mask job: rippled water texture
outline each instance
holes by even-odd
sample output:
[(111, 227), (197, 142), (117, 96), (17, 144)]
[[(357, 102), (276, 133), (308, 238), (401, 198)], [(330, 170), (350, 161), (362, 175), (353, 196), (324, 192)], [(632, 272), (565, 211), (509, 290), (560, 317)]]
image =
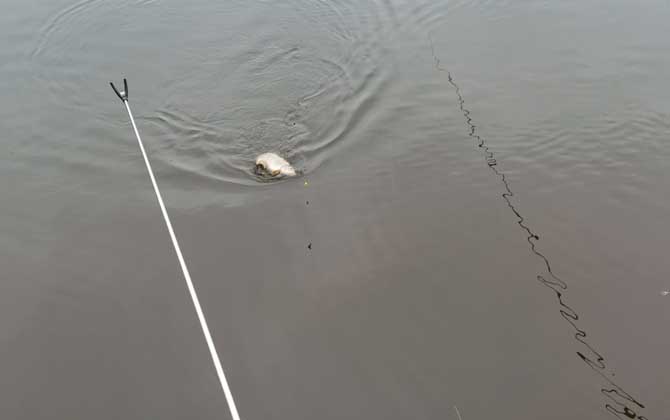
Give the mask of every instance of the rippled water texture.
[[(523, 1), (204, 1), (8, 1), (0, 15), (0, 119), (4, 133), (0, 145), (0, 268), (0, 406), (6, 419), (98, 418), (228, 418), (228, 412), (125, 111), (107, 84), (128, 77), (132, 108), (187, 261), (242, 419), (554, 419), (575, 418), (664, 419), (670, 411), (668, 370), (670, 306), (670, 263), (665, 255), (670, 247), (670, 159), (669, 8), (667, 2)], [(265, 151), (282, 154), (299, 172), (300, 176), (270, 183), (254, 175), (254, 158)]]

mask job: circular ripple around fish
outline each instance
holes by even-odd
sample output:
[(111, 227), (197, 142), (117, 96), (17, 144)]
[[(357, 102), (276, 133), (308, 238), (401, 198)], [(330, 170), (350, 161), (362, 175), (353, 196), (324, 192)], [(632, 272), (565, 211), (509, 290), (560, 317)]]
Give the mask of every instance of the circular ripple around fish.
[[(283, 50), (258, 50), (257, 57), (251, 56), (230, 79), (226, 95), (226, 108), (218, 104), (219, 112), (207, 111), (206, 116), (196, 116), (193, 111), (185, 112), (180, 104), (178, 111), (173, 104), (145, 120), (153, 123), (161, 140), (157, 158), (201, 176), (238, 184), (252, 185), (268, 181), (259, 177), (253, 172), (255, 158), (262, 153), (271, 152), (279, 154), (290, 162), (299, 173), (307, 173), (332, 156), (334, 147), (345, 139), (370, 110), (386, 81), (386, 73), (379, 70), (378, 61), (370, 53), (370, 48), (360, 49), (360, 58), (353, 53), (341, 58), (343, 65), (296, 47), (290, 47)], [(208, 92), (207, 87), (189, 85), (166, 87), (175, 91)], [(205, 109), (204, 105), (194, 104), (193, 109)], [(217, 82), (205, 78), (200, 84)], [(238, 73), (244, 75), (237, 84)]]
[[(84, 74), (101, 74), (133, 57), (151, 57), (134, 67), (155, 75), (154, 79), (142, 81), (130, 74), (131, 92), (144, 88), (140, 100), (155, 104), (134, 107), (143, 137), (155, 160), (191, 175), (242, 185), (258, 185), (260, 181), (253, 171), (255, 156), (266, 151), (283, 155), (299, 172), (308, 173), (333, 157), (339, 144), (356, 140), (356, 132), (373, 114), (390, 79), (392, 68), (386, 61), (385, 39), (398, 23), (393, 8), (374, 6), (366, 16), (357, 16), (355, 7), (345, 2), (323, 2), (316, 6), (298, 1), (293, 8), (279, 7), (275, 13), (261, 16), (247, 12), (244, 2), (210, 6), (213, 13), (238, 13), (240, 27), (256, 26), (252, 37), (241, 33), (237, 27), (222, 29), (212, 23), (203, 22), (189, 39), (181, 39), (179, 60), (168, 60), (173, 39), (155, 42), (162, 25), (190, 25), (197, 11), (165, 5), (158, 9), (150, 3), (134, 0), (115, 2), (84, 0), (56, 12), (44, 24), (31, 53), (37, 81), (45, 86), (54, 98), (67, 96), (80, 112), (91, 112), (90, 98), (81, 92), (97, 92), (99, 79), (84, 79)], [(126, 15), (125, 30), (138, 38), (132, 47), (120, 50), (106, 33), (114, 31), (113, 17)], [(152, 27), (141, 24), (141, 18), (155, 14)], [(321, 36), (305, 40), (305, 26)], [(158, 67), (154, 62), (168, 63)]]

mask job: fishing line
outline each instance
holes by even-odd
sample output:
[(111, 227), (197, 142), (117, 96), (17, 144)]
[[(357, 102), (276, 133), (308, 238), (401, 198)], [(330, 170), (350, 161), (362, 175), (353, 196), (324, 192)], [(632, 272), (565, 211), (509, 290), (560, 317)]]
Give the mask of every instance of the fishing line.
[(564, 293), (568, 290), (568, 285), (554, 273), (548, 257), (538, 250), (536, 246), (539, 237), (526, 223), (517, 206), (512, 201), (514, 194), (505, 173), (497, 167), (498, 161), (483, 137), (478, 134), (469, 109), (465, 107), (465, 101), (460, 88), (449, 70), (441, 66), (440, 60), (436, 54), (432, 37), (429, 36), (431, 50), (435, 69), (446, 74), (448, 82), (453, 88), (456, 94), (460, 109), (468, 127), (468, 135), (477, 141), (477, 145), (482, 151), (486, 164), (500, 180), (504, 190), (501, 196), (517, 219), (517, 223), (526, 234), (531, 252), (543, 261), (548, 276), (537, 275), (536, 279), (544, 286), (554, 291), (559, 305), (559, 313), (574, 330), (574, 338), (589, 350), (595, 360), (578, 351), (576, 352), (579, 358), (607, 382), (610, 388), (601, 387), (601, 392), (610, 402), (605, 403), (605, 409), (611, 414), (620, 419), (624, 420), (624, 416), (629, 419), (649, 420), (648, 418), (636, 413), (633, 408), (640, 410), (646, 407), (628, 393), (610, 378), (614, 375), (606, 366), (604, 357), (587, 341), (587, 332), (578, 326), (579, 314), (565, 302)]
[(171, 238), (174, 249), (176, 253), (194, 306), (218, 377), (228, 405), (233, 420), (240, 420), (240, 418), (227, 380), (207, 323), (204, 313), (202, 309), (195, 289), (173, 228), (154, 175), (129, 105), (128, 98), (128, 88), (127, 81), (124, 77), (124, 90), (119, 92), (112, 82), (109, 83), (117, 96), (121, 99), (125, 106), (130, 119), (145, 163), (165, 222)]

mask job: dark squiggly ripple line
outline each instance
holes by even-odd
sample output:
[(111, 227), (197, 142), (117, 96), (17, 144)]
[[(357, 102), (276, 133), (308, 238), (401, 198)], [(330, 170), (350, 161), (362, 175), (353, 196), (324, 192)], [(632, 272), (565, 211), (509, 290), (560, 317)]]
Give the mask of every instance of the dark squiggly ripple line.
[(537, 280), (546, 287), (554, 291), (556, 295), (561, 316), (571, 325), (575, 332), (574, 338), (588, 349), (590, 357), (579, 351), (575, 353), (609, 385), (601, 388), (601, 392), (609, 401), (605, 403), (605, 409), (619, 419), (624, 420), (624, 416), (630, 419), (648, 420), (648, 418), (639, 414), (635, 410), (644, 409), (645, 406), (627, 392), (610, 378), (613, 374), (606, 366), (604, 357), (587, 341), (587, 332), (578, 326), (579, 314), (565, 302), (564, 293), (568, 290), (568, 285), (554, 273), (548, 257), (538, 250), (536, 246), (539, 237), (526, 223), (517, 206), (513, 204), (511, 199), (514, 195), (505, 173), (497, 167), (498, 163), (493, 153), (483, 137), (478, 134), (469, 109), (465, 107), (465, 101), (459, 87), (448, 70), (440, 65), (440, 60), (436, 55), (432, 38), (429, 38), (435, 68), (439, 71), (447, 74), (448, 82), (454, 89), (458, 99), (459, 107), (465, 118), (469, 131), (469, 136), (477, 141), (477, 146), (481, 149), (487, 165), (500, 180), (504, 189), (502, 197), (511, 211), (516, 216), (518, 225), (526, 233), (531, 252), (543, 261), (546, 268), (547, 276), (537, 274)]

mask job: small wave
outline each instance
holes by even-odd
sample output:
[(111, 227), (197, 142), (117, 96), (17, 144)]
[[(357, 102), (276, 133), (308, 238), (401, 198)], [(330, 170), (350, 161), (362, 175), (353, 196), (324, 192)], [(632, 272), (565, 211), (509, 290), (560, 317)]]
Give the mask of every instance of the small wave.
[(68, 22), (74, 19), (79, 15), (86, 13), (89, 10), (100, 4), (104, 0), (84, 0), (60, 10), (49, 18), (46, 23), (41, 29), (37, 44), (31, 53), (31, 57), (34, 57), (40, 54), (54, 34), (63, 27), (68, 25)]

